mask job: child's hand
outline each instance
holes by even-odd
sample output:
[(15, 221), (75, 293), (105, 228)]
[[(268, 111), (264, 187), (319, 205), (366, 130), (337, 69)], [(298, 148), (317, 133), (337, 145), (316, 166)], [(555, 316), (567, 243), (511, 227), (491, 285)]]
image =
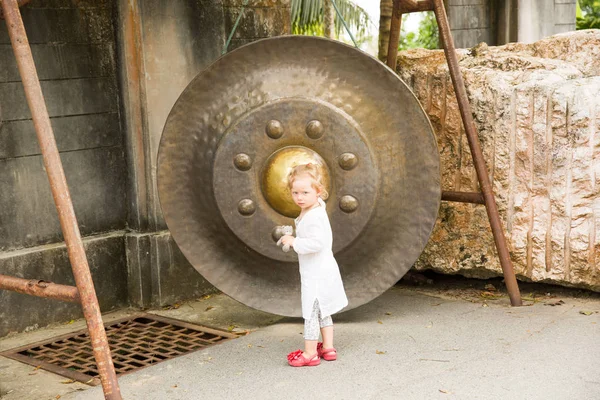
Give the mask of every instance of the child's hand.
[(294, 238), (293, 236), (289, 235), (284, 235), (278, 240), (277, 244), (278, 246), (282, 246), (282, 250), (285, 252), (289, 252), (291, 246), (293, 246)]
[(283, 245), (292, 246), (293, 246), (294, 238), (295, 240), (294, 236), (290, 235), (283, 235), (280, 240)]

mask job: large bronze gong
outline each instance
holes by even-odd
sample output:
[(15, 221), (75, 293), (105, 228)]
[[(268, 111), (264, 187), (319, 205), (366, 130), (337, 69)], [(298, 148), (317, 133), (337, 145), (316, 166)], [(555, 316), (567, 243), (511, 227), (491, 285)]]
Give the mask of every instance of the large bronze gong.
[(298, 264), (294, 252), (284, 253), (275, 244), (279, 225), (293, 225), (293, 218), (299, 211), (287, 196), (285, 177), (291, 165), (310, 161), (321, 164), (325, 172), (330, 195), (326, 205), (334, 233), (334, 252), (339, 264), (349, 300), (348, 310), (370, 301), (395, 284), (416, 260), (427, 242), (437, 216), (441, 193), (438, 149), (430, 122), (413, 94), (397, 75), (377, 60), (354, 48), (332, 40), (303, 36), (284, 36), (255, 42), (228, 53), (198, 75), (183, 92), (168, 117), (160, 144), (158, 171), (159, 197), (166, 222), (175, 240), (189, 261), (208, 281), (233, 298), (257, 309), (288, 316), (301, 315)]

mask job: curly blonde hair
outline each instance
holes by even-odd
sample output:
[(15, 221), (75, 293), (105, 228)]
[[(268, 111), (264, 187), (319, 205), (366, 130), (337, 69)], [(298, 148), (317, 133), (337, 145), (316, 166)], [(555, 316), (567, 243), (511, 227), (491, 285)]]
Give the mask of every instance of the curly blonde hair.
[(318, 192), (320, 192), (320, 197), (324, 200), (328, 199), (329, 194), (325, 188), (322, 181), (323, 179), (322, 166), (318, 164), (313, 163), (303, 164), (297, 165), (293, 167), (288, 175), (288, 186), (291, 191), (294, 182), (297, 178), (302, 177), (309, 177), (312, 181), (312, 187)]

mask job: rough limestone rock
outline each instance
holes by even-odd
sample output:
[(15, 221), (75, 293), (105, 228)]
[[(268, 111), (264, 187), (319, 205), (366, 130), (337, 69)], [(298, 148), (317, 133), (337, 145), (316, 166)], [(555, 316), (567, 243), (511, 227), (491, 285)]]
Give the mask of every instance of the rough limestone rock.
[[(589, 30), (556, 35), (532, 44), (512, 44), (491, 48), (482, 43), (471, 50), (459, 50), (460, 64), (477, 128), (518, 278), (524, 280), (543, 282), (600, 290), (600, 30)], [(412, 89), (429, 115), (437, 135), (441, 158), (443, 190), (479, 191), (477, 180), (444, 56), (442, 51), (414, 50), (400, 53), (398, 60), (398, 73)], [(415, 267), (476, 277), (498, 276), (502, 274), (484, 206), (442, 202), (438, 220), (430, 241)]]

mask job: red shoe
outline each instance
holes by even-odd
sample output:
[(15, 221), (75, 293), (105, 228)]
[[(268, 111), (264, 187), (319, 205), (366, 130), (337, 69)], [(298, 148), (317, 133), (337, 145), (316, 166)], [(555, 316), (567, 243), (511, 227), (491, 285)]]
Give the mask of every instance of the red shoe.
[(317, 346), (317, 352), (318, 356), (323, 358), (325, 360), (329, 361), (333, 361), (337, 359), (337, 353), (335, 348), (324, 349), (323, 347), (323, 343), (319, 342)]
[(289, 365), (294, 367), (311, 366), (315, 366), (320, 364), (320, 358), (318, 353), (313, 357), (309, 359), (305, 358), (302, 353), (302, 350), (296, 350), (298, 351), (291, 352), (287, 357)]

